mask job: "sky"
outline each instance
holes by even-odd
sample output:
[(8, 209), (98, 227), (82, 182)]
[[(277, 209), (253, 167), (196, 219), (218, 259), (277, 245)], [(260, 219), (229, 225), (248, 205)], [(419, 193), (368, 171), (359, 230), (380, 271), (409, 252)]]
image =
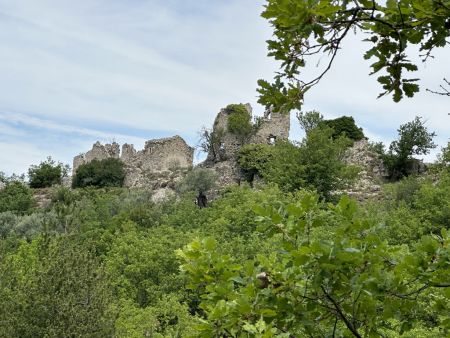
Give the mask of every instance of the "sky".
[[(265, 41), (271, 37), (271, 27), (260, 17), (264, 0), (40, 0), (0, 0), (0, 170), (8, 174), (26, 172), (28, 167), (50, 157), (71, 165), (73, 156), (89, 150), (94, 141), (132, 143), (140, 150), (147, 139), (180, 135), (192, 146), (198, 145), (198, 132), (202, 126), (210, 126), (219, 110), (230, 103), (251, 103), (257, 115), (265, 110), (257, 104), (256, 81), (261, 78), (270, 80), (279, 65), (267, 56)], [(390, 97), (376, 98), (380, 89), (374, 77), (368, 76), (370, 63), (363, 60), (362, 55), (367, 46), (360, 36), (352, 37), (345, 43), (331, 71), (305, 97), (304, 110), (318, 110), (328, 119), (350, 114), (372, 140), (389, 143), (395, 138), (400, 124), (413, 120), (416, 115), (423, 116), (429, 129), (437, 133), (436, 143), (444, 147), (450, 135), (450, 98), (433, 95), (424, 90), (413, 99), (406, 99), (396, 105)], [(420, 67), (421, 88), (438, 88), (444, 76), (450, 77), (450, 48), (435, 51), (435, 58)], [(326, 60), (316, 60), (308, 65), (305, 76), (311, 76), (323, 65)], [(302, 136), (293, 112), (291, 138), (298, 141)], [(425, 159), (434, 160), (437, 150)]]

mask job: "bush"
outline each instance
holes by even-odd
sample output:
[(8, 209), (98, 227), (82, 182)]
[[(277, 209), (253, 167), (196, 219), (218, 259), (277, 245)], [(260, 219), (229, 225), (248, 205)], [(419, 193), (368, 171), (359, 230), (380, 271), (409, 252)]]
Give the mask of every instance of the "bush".
[(243, 175), (248, 182), (253, 182), (255, 175), (262, 175), (262, 173), (267, 166), (269, 162), (273, 160), (274, 153), (274, 149), (271, 145), (263, 144), (249, 144), (244, 146), (239, 150), (238, 157), (238, 162), (241, 168)]
[(79, 166), (73, 179), (72, 186), (74, 188), (80, 188), (89, 186), (100, 187), (122, 187), (125, 176), (124, 165), (121, 160), (113, 158), (101, 160), (94, 160), (89, 163), (85, 164)]
[(13, 213), (9, 211), (4, 212), (0, 213), (0, 238), (4, 238), (8, 237), (12, 230), (14, 228), (18, 221), (18, 216)]
[(244, 138), (250, 135), (253, 129), (251, 121), (251, 116), (248, 111), (244, 104), (231, 104), (226, 107), (226, 111), (229, 113), (228, 122), (228, 131), (234, 134), (239, 137)]
[(51, 157), (48, 157), (46, 161), (42, 162), (38, 165), (33, 165), (28, 169), (29, 183), (31, 188), (43, 188), (50, 187), (57, 184), (61, 184), (63, 177), (67, 176), (69, 168), (68, 166), (63, 164), (60, 162), (56, 163)]
[(243, 147), (239, 155), (239, 162), (246, 176), (250, 178), (256, 174), (260, 175), (267, 183), (276, 183), (283, 191), (292, 192), (302, 188), (315, 189), (324, 199), (330, 199), (333, 191), (343, 188), (356, 174), (356, 169), (345, 164), (342, 160), (343, 155), (350, 142), (347, 138), (343, 137), (333, 140), (333, 129), (320, 126), (309, 131), (302, 143), (298, 146), (288, 142), (278, 142), (275, 146), (253, 145)]
[(213, 170), (197, 167), (190, 171), (186, 176), (179, 186), (180, 191), (185, 192), (195, 192), (199, 195), (197, 197), (197, 202), (200, 207), (206, 207), (207, 201), (205, 194), (209, 191), (215, 188), (217, 179), (217, 174)]
[(331, 192), (344, 188), (350, 181), (356, 177), (358, 171), (356, 167), (346, 165), (343, 161), (343, 156), (345, 151), (351, 142), (347, 137), (341, 136), (334, 140), (335, 134), (328, 128), (317, 128), (308, 134), (307, 138), (303, 140), (300, 146), (300, 160), (303, 166), (302, 177), (305, 182), (307, 187), (315, 189), (324, 199), (331, 199)]
[(343, 116), (336, 119), (330, 120), (325, 120), (320, 123), (323, 127), (323, 125), (330, 127), (334, 131), (332, 135), (335, 140), (341, 136), (345, 136), (353, 141), (357, 141), (362, 139), (365, 137), (363, 132), (361, 128), (356, 125), (353, 117)]
[(31, 190), (23, 183), (18, 181), (12, 181), (7, 184), (4, 189), (0, 190), (0, 212), (4, 212), (9, 211), (20, 214), (26, 213), (34, 207), (35, 203)]
[(450, 170), (450, 142), (448, 142), (446, 147), (442, 148), (441, 150), (441, 154), (438, 155), (438, 163), (437, 163), (439, 168), (442, 169)]

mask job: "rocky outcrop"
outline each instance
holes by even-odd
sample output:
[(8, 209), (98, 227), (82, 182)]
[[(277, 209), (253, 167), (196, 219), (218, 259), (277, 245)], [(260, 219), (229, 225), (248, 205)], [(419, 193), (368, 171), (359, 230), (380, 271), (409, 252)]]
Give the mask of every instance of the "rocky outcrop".
[(4, 182), (0, 181), (0, 191), (4, 189), (6, 186), (6, 184)]

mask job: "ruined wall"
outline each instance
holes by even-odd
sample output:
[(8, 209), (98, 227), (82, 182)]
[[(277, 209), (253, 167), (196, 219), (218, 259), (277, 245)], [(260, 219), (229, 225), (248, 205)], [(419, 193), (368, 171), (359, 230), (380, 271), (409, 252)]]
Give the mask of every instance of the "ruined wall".
[(126, 176), (124, 183), (124, 187), (149, 187), (154, 188), (165, 187), (178, 178), (176, 174), (181, 174), (184, 170), (192, 166), (194, 149), (190, 147), (179, 135), (174, 137), (151, 140), (147, 141), (143, 150), (136, 151), (133, 145), (129, 144), (124, 144), (121, 152), (119, 144), (115, 143), (103, 145), (99, 142), (95, 143), (90, 151), (75, 157), (73, 163), (73, 174), (75, 174), (78, 167), (82, 164), (88, 163), (95, 159), (101, 160), (109, 158), (121, 159), (125, 165)]
[(383, 163), (383, 161), (379, 155), (370, 150), (368, 140), (363, 139), (358, 141), (354, 142), (353, 146), (347, 149), (343, 159), (346, 164), (357, 166), (361, 169), (355, 182), (350, 187), (339, 192), (348, 194), (350, 196), (362, 201), (369, 198), (375, 198), (381, 194), (381, 183), (388, 177), (388, 173)]
[[(220, 110), (214, 122), (213, 131), (217, 135), (221, 135), (219, 144), (215, 152), (210, 152), (202, 166), (213, 169), (218, 173), (219, 179), (218, 186), (223, 186), (239, 182), (241, 178), (241, 174), (239, 166), (237, 162), (237, 155), (241, 147), (247, 144), (273, 144), (279, 140), (287, 140), (289, 136), (290, 126), (290, 118), (289, 114), (281, 114), (268, 112), (260, 119), (253, 132), (246, 138), (239, 137), (228, 131), (228, 120), (230, 112), (225, 108)], [(250, 104), (246, 104), (247, 111), (252, 117), (252, 108)]]
[[(144, 187), (162, 191), (175, 188), (177, 182), (181, 180), (187, 171), (193, 164), (193, 155), (194, 151), (179, 135), (174, 137), (150, 140), (146, 142), (144, 149), (137, 151), (132, 144), (123, 144), (121, 151), (118, 143), (102, 145), (98, 142), (94, 144), (91, 150), (74, 158), (73, 165), (73, 175), (81, 164), (88, 163), (95, 159), (100, 160), (110, 158), (121, 159), (125, 165), (126, 174), (124, 183), (124, 187)], [(287, 140), (289, 136), (290, 124), (290, 116), (268, 112), (261, 118), (251, 134), (246, 137), (240, 137), (228, 131), (228, 122), (230, 111), (225, 108), (220, 110), (214, 122), (213, 132), (220, 135), (220, 142), (215, 146), (215, 151), (209, 153), (205, 162), (201, 166), (213, 169), (218, 173), (219, 180), (218, 185), (223, 186), (238, 182), (242, 176), (237, 161), (237, 154), (242, 145), (254, 143), (265, 143), (270, 144), (276, 140)], [(246, 108), (251, 118), (252, 115), (252, 107), (246, 103)]]
[[(207, 161), (216, 162), (220, 162), (229, 160), (235, 157), (242, 145), (246, 143), (246, 140), (239, 137), (228, 131), (228, 120), (230, 112), (225, 108), (220, 110), (215, 119), (213, 127), (213, 132), (216, 135), (220, 135), (220, 144), (216, 148), (215, 154), (209, 153)], [(252, 115), (252, 108), (249, 104), (245, 104), (246, 108), (250, 116)]]
[(125, 163), (127, 171), (124, 184), (127, 187), (151, 186), (153, 188), (164, 188), (175, 184), (185, 170), (193, 165), (193, 157), (194, 149), (189, 146), (180, 136), (176, 136), (168, 138), (150, 140), (146, 142), (144, 149), (140, 151), (136, 151), (132, 145), (126, 144), (123, 145), (121, 159)]
[(93, 146), (91, 150), (83, 154), (76, 156), (73, 161), (73, 175), (76, 171), (80, 165), (88, 163), (95, 159), (100, 160), (111, 158), (119, 158), (120, 154), (120, 146), (115, 141), (111, 144), (102, 145), (100, 142), (96, 142)]
[(275, 141), (282, 140), (288, 140), (289, 136), (290, 128), (290, 115), (288, 114), (271, 113), (265, 115), (262, 120), (260, 126), (255, 135), (251, 139), (249, 143), (256, 143), (260, 144), (265, 143), (271, 143)]

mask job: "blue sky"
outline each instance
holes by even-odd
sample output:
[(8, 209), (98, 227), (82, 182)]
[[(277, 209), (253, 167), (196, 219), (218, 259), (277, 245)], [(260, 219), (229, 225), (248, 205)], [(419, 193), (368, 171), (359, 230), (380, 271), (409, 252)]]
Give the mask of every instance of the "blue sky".
[[(235, 102), (250, 102), (258, 114), (264, 109), (256, 104), (256, 81), (260, 78), (270, 79), (278, 65), (266, 56), (265, 40), (270, 37), (271, 31), (267, 23), (259, 17), (264, 2), (260, 0), (198, 0), (192, 1), (170, 0), (0, 0), (0, 171), (21, 173), (50, 155), (56, 159), (71, 164), (72, 157), (89, 149), (95, 140), (133, 143), (140, 148), (147, 139), (180, 134), (192, 145), (197, 144), (197, 132), (204, 125), (210, 125), (220, 108)], [(348, 40), (332, 71), (307, 95), (304, 110), (318, 109), (328, 118), (351, 114), (373, 139), (389, 142), (394, 138), (399, 124), (412, 120), (416, 114), (426, 117), (429, 128), (438, 132), (438, 143), (444, 146), (450, 134), (449, 99), (422, 92), (417, 98), (396, 104), (389, 98), (376, 99), (379, 88), (374, 78), (368, 77), (369, 63), (362, 59), (362, 52), (366, 46), (357, 37)], [(436, 88), (444, 75), (450, 77), (450, 53), (449, 49), (435, 52), (436, 58), (420, 68), (423, 88)], [(294, 126), (291, 137), (297, 140), (300, 136), (299, 127)], [(306, 74), (312, 76), (317, 69), (312, 62)]]

